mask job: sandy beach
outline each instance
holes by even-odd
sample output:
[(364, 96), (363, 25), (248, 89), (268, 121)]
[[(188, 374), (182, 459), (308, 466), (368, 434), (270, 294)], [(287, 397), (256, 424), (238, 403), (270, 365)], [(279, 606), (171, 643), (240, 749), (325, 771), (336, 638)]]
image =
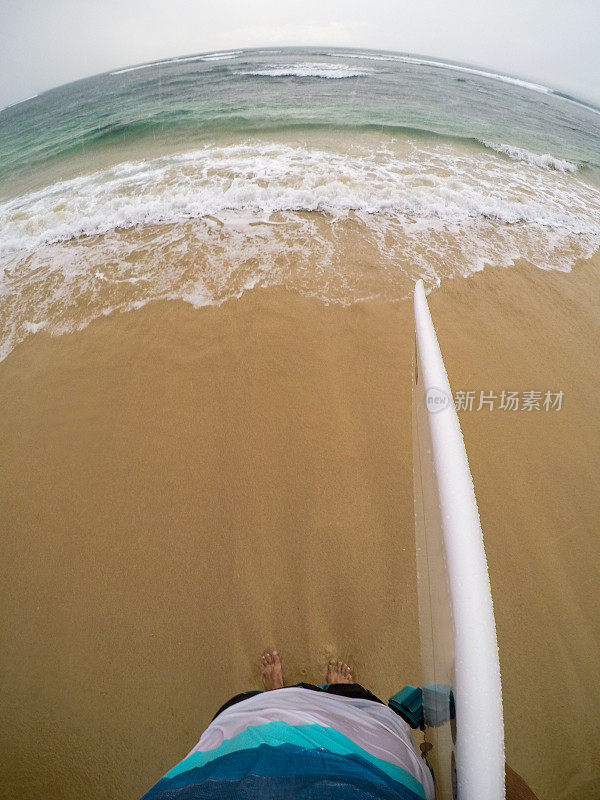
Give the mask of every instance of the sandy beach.
[[(191, 748), (219, 705), (235, 692), (259, 686), (258, 657), (267, 646), (281, 650), (287, 682), (320, 681), (331, 655), (349, 660), (358, 680), (384, 698), (420, 679), (412, 499), (411, 380), (413, 338), (411, 301), (336, 306), (278, 289), (257, 289), (219, 306), (196, 310), (182, 302), (155, 302), (136, 312), (102, 317), (84, 330), (55, 338), (41, 332), (23, 342), (0, 366), (0, 525), (4, 533), (1, 590), (3, 795), (13, 798), (136, 798)], [(561, 411), (464, 411), (460, 415), (480, 508), (496, 614), (503, 685), (507, 758), (544, 800), (592, 799), (600, 792), (600, 750), (593, 736), (599, 705), (600, 621), (597, 613), (600, 503), (596, 474), (600, 456), (598, 366), (600, 355), (598, 256), (566, 273), (539, 271), (525, 264), (446, 281), (429, 298), (453, 391), (563, 391)]]

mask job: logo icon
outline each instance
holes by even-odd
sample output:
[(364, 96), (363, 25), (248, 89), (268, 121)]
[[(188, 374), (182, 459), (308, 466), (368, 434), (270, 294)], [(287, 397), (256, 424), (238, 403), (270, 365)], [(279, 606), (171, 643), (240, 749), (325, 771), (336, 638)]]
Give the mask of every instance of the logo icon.
[(452, 397), (443, 390), (437, 387), (430, 387), (426, 393), (426, 406), (429, 413), (438, 413), (450, 407), (453, 403)]

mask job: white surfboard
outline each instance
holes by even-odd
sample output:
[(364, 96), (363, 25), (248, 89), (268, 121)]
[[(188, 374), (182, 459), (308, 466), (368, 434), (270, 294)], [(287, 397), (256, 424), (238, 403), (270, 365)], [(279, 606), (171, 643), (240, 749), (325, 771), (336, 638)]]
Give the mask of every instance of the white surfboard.
[(413, 442), (415, 519), (425, 732), (425, 740), (432, 745), (427, 757), (434, 774), (437, 800), (500, 800), (504, 798), (504, 739), (499, 662), (489, 578), (477, 505), (464, 443), (447, 375), (426, 299), (423, 283), (419, 280), (415, 287), (414, 303), (415, 325), (415, 353), (413, 395)]

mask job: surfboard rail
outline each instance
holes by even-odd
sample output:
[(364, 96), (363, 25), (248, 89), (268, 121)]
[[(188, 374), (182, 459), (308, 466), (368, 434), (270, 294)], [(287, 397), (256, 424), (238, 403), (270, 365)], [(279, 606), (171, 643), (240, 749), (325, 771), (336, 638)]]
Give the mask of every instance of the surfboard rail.
[(464, 442), (448, 378), (426, 298), (423, 282), (419, 279), (414, 291), (415, 349), (413, 396), (413, 444), (415, 519), (424, 710), (426, 739), (432, 746), (428, 759), (434, 773), (437, 800), (501, 800), (504, 796), (504, 738), (499, 659), (489, 577), (477, 504)]

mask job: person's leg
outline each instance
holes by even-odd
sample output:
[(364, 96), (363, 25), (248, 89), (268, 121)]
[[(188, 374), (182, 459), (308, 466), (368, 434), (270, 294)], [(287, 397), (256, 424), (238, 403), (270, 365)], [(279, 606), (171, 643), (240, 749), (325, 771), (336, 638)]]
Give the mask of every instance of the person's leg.
[(342, 661), (329, 661), (326, 677), (326, 684), (353, 684), (353, 678), (352, 671), (348, 664)]
[(367, 699), (385, 705), (379, 698), (359, 684), (354, 682), (351, 668), (343, 661), (333, 661), (329, 663), (326, 679), (327, 683), (319, 686), (325, 691), (331, 694), (358, 699)]
[[(265, 652), (261, 659), (261, 677), (264, 688), (267, 691), (284, 687), (281, 658), (276, 650)], [(250, 690), (234, 696), (221, 706), (214, 716), (212, 721), (225, 710), (230, 707), (262, 692), (262, 690)]]
[[(351, 668), (343, 661), (331, 661), (328, 667), (325, 684), (315, 685), (304, 683), (297, 684), (298, 687), (314, 691), (324, 691), (331, 694), (356, 699), (365, 699), (384, 704), (379, 698), (359, 684), (354, 682)], [(261, 659), (261, 677), (264, 689), (268, 691), (285, 687), (284, 683), (281, 658), (277, 650), (265, 652)], [(255, 695), (261, 693), (261, 690), (253, 690), (238, 694), (226, 702), (216, 713), (213, 720), (226, 709)]]
[(261, 659), (261, 677), (265, 690), (271, 690), (284, 687), (284, 683), (282, 669), (282, 662), (277, 650), (265, 652)]

